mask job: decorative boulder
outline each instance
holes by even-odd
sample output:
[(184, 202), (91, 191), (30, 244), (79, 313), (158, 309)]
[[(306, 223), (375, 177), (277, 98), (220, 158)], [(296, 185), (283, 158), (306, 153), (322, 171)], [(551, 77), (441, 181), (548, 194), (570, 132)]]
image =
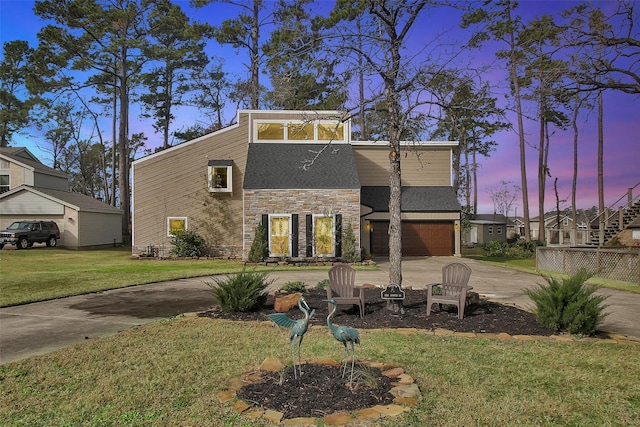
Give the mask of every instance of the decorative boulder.
[(292, 309), (293, 307), (297, 306), (299, 300), (302, 295), (301, 293), (296, 293), (280, 296), (276, 296), (274, 303), (274, 311), (281, 313), (285, 313)]

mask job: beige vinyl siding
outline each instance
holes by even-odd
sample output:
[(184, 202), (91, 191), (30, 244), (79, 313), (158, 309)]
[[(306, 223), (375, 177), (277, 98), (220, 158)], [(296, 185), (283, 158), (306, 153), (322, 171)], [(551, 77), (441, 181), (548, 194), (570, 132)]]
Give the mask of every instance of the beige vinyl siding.
[(29, 185), (33, 185), (33, 172), (15, 163), (10, 162), (10, 173), (9, 171), (10, 179), (10, 188), (12, 189), (24, 184)]
[[(401, 162), (402, 186), (451, 186), (451, 148), (445, 147), (413, 146), (415, 147), (403, 147), (401, 153)], [(389, 146), (376, 146), (354, 145), (353, 149), (360, 182), (362, 186), (389, 186)]]
[(90, 247), (103, 246), (114, 242), (118, 244), (122, 243), (122, 238), (121, 233), (115, 233), (115, 230), (120, 231), (122, 222), (122, 215), (116, 214), (109, 214), (90, 212), (77, 212), (72, 210), (71, 214), (77, 214), (77, 224), (78, 240), (77, 245), (80, 247)]
[(57, 202), (27, 191), (18, 191), (17, 193), (6, 197), (2, 200), (2, 215), (24, 215), (25, 213), (31, 215), (64, 215), (64, 209), (63, 205)]
[[(167, 235), (167, 217), (187, 217), (190, 230), (200, 224), (218, 220), (210, 218), (212, 210), (218, 212), (227, 219), (226, 228), (218, 232), (227, 234), (228, 244), (242, 248), (242, 186), (247, 153), (247, 115), (240, 115), (240, 126), (216, 132), (193, 143), (185, 144), (134, 163), (133, 214), (134, 220), (133, 247), (144, 247), (151, 245), (166, 247), (171, 242)], [(208, 191), (207, 176), (208, 160), (233, 159), (233, 193), (212, 193)]]

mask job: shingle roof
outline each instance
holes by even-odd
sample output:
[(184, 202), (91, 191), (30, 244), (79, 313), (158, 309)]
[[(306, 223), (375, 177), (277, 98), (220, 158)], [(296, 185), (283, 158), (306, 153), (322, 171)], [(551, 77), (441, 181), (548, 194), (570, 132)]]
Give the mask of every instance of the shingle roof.
[(28, 191), (42, 194), (50, 197), (64, 204), (69, 205), (82, 212), (97, 212), (102, 213), (123, 214), (122, 210), (107, 204), (101, 201), (86, 195), (80, 193), (37, 187), (33, 187), (22, 185), (0, 195), (0, 198), (7, 197), (20, 191)]
[[(401, 204), (403, 212), (453, 212), (461, 210), (461, 206), (457, 199), (453, 188), (449, 186), (413, 186), (411, 187), (402, 187), (401, 194)], [(361, 188), (361, 203), (372, 208), (375, 212), (388, 212), (390, 189), (386, 186), (369, 186)]]
[(250, 143), (243, 185), (243, 189), (359, 189), (360, 185), (352, 149), (349, 144), (328, 144), (264, 143)]
[(507, 222), (506, 217), (502, 214), (477, 214), (470, 218), (470, 223), (485, 224), (506, 224)]
[(26, 157), (19, 154), (26, 150), (26, 154), (31, 154), (25, 148), (21, 147), (0, 147), (0, 153), (4, 156), (29, 167), (38, 172), (59, 177), (68, 178), (68, 174), (45, 165), (37, 160)]

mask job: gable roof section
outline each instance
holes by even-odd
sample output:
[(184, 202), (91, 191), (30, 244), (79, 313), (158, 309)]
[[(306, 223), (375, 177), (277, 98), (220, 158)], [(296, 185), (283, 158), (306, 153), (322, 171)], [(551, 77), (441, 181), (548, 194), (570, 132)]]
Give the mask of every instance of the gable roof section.
[(352, 148), (349, 144), (342, 144), (250, 143), (248, 149), (248, 154), (243, 186), (244, 189), (360, 189), (360, 185)]
[[(403, 212), (455, 212), (461, 210), (461, 206), (457, 199), (453, 187), (447, 186), (412, 186), (410, 187), (402, 187), (401, 192), (401, 204)], [(368, 186), (361, 189), (361, 203), (372, 208), (375, 212), (389, 212), (389, 204), (390, 190), (388, 186)]]
[(24, 191), (29, 192), (69, 207), (81, 212), (107, 213), (110, 214), (123, 214), (122, 210), (107, 204), (101, 201), (80, 193), (43, 188), (38, 188), (22, 185), (0, 195), (0, 200), (11, 197), (11, 196)]
[(506, 224), (507, 222), (506, 217), (502, 214), (475, 214), (469, 221), (470, 223), (479, 224), (489, 224), (487, 225), (496, 224)]
[(69, 175), (63, 172), (47, 166), (42, 163), (25, 148), (23, 147), (2, 147), (0, 150), (0, 157), (17, 164), (32, 171), (48, 175), (60, 177), (68, 179)]

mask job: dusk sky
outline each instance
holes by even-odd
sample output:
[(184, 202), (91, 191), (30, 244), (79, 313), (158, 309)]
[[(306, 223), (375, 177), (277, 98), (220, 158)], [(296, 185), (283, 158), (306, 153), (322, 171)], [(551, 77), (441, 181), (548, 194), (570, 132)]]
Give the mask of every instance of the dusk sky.
[[(604, 140), (605, 148), (604, 167), (605, 201), (608, 207), (626, 193), (627, 189), (640, 183), (640, 96), (605, 90), (604, 99)], [(512, 130), (500, 133), (495, 138), (499, 145), (489, 158), (479, 158), (481, 165), (478, 172), (479, 213), (491, 213), (494, 209), (489, 193), (491, 187), (497, 188), (503, 179), (520, 186), (520, 165), (517, 133)], [(597, 181), (597, 111), (582, 112), (579, 122), (580, 133), (577, 202), (578, 208), (588, 208), (598, 205)], [(561, 209), (570, 206), (573, 169), (573, 132), (558, 130), (552, 137), (549, 158), (550, 177), (547, 181), (545, 211), (555, 210), (554, 179), (558, 178), (559, 198), (567, 201), (561, 204)], [(443, 7), (424, 13), (410, 35), (410, 50), (420, 51), (438, 34), (438, 42), (455, 48), (464, 44), (470, 34), (459, 29), (459, 13)], [(0, 39), (3, 43), (12, 40), (28, 40), (33, 48), (37, 45), (36, 33), (46, 24), (33, 14), (33, 0), (0, 0)], [(537, 182), (537, 158), (538, 123), (529, 120), (525, 123), (527, 144), (529, 199), (530, 213), (532, 217), (538, 214)], [(507, 77), (504, 65), (497, 63), (493, 52), (489, 47), (465, 54), (464, 63), (473, 54), (473, 64), (496, 64), (496, 68), (483, 77), (494, 82), (499, 87), (494, 94), (502, 104), (508, 92)], [(574, 1), (556, 1), (522, 0), (516, 11), (525, 22), (538, 15), (545, 13), (554, 15), (579, 3)], [(196, 11), (189, 6), (189, 1), (175, 1), (190, 15), (216, 26), (223, 20), (237, 16), (237, 9), (228, 6), (210, 5)], [(226, 72), (241, 75), (246, 55), (231, 48), (222, 48), (214, 41), (209, 41), (208, 54), (224, 58)], [(149, 119), (140, 119), (133, 109), (130, 127), (131, 133), (144, 131), (148, 138), (147, 147), (154, 148), (161, 145), (161, 135), (155, 134)], [(11, 146), (26, 146), (45, 163), (49, 163), (45, 146), (34, 131), (32, 136), (16, 136)], [(185, 109), (178, 113), (173, 130), (192, 124), (198, 119), (196, 111)], [(510, 215), (522, 215), (522, 200), (519, 196)], [(617, 5), (611, 1), (593, 2), (607, 11)], [(322, 1), (321, 8), (330, 9), (334, 1)], [(236, 111), (225, 111), (225, 120), (229, 121)], [(261, 83), (268, 84), (267, 76), (261, 75)], [(640, 185), (634, 189), (634, 196), (640, 195)], [(515, 128), (515, 117), (509, 117)]]

